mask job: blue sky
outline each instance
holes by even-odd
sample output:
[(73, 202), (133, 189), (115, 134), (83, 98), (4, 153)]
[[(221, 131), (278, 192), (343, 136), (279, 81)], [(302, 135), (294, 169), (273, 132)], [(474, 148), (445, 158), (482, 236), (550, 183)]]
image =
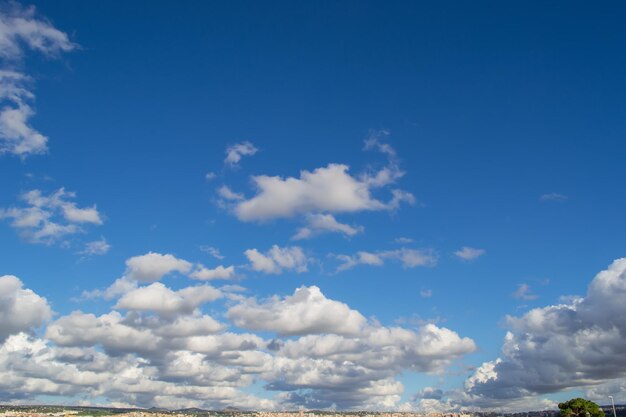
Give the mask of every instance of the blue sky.
[[(171, 3), (138, 1), (128, 4), (45, 1), (33, 4), (3, 3), (0, 9), (0, 100), (0, 247), (5, 296), (0, 303), (0, 372), (6, 375), (0, 400), (15, 402), (47, 401), (138, 405), (264, 408), (318, 407), (428, 410), (462, 408), (528, 409), (554, 406), (551, 401), (582, 393), (601, 402), (610, 394), (624, 396), (626, 365), (622, 359), (625, 310), (604, 297), (623, 301), (626, 293), (624, 254), (624, 132), (624, 7), (618, 3), (502, 2), (415, 4), (372, 2)], [(96, 365), (68, 359), (70, 351), (135, 371), (141, 393), (123, 387), (124, 377), (106, 374), (107, 382), (89, 379)], [(41, 345), (38, 372), (7, 368), (32, 354)], [(182, 323), (196, 323), (193, 332), (174, 337), (159, 331)], [(599, 339), (610, 370), (598, 368), (593, 352)], [(383, 373), (365, 354), (369, 350), (391, 361)], [(63, 369), (85, 384), (53, 378), (49, 369)], [(245, 341), (246, 349), (219, 345), (233, 336)], [(33, 381), (46, 381), (45, 387), (18, 392)], [(119, 332), (132, 346), (110, 345)], [(210, 342), (221, 346), (221, 356), (205, 348)], [(89, 337), (69, 334), (83, 324)], [(601, 329), (604, 333), (588, 342), (583, 337)], [(158, 346), (157, 352), (138, 349), (143, 344)], [(206, 380), (207, 373), (231, 377)], [(575, 321), (566, 333), (562, 322)]]

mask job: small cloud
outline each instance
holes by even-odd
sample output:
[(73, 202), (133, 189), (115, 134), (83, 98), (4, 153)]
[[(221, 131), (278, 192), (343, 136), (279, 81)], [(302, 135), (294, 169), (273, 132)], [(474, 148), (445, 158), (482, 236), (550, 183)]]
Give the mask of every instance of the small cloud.
[(235, 270), (234, 266), (230, 266), (226, 267), (220, 265), (213, 269), (206, 268), (202, 265), (197, 265), (196, 269), (189, 275), (190, 278), (198, 280), (227, 280), (235, 278), (236, 276)]
[(219, 249), (211, 246), (204, 245), (200, 247), (200, 250), (207, 253), (213, 257), (217, 259), (221, 260), (225, 258), (221, 253)]
[(308, 271), (308, 264), (312, 261), (299, 246), (284, 247), (280, 247), (274, 244), (271, 249), (264, 253), (262, 253), (255, 248), (246, 250), (244, 253), (250, 262), (250, 268), (255, 271), (263, 272), (267, 274), (280, 274), (285, 270), (289, 270), (301, 273)]
[(245, 141), (228, 147), (226, 150), (226, 157), (224, 163), (232, 167), (238, 166), (239, 163), (243, 156), (251, 156), (257, 153), (258, 149), (249, 141)]
[(216, 178), (217, 176), (217, 174), (213, 172), (209, 172), (205, 175), (205, 179), (208, 181), (210, 181)]
[(473, 248), (471, 247), (465, 246), (460, 249), (454, 252), (454, 255), (461, 259), (465, 261), (471, 261), (476, 259), (480, 257), (487, 252), (483, 249)]
[(424, 289), (420, 290), (420, 297), (424, 298), (428, 298), (432, 297), (433, 293), (431, 289)]
[(101, 239), (94, 241), (86, 243), (84, 249), (78, 253), (80, 254), (89, 256), (98, 255), (104, 255), (110, 250), (111, 246), (103, 236)]
[(412, 243), (414, 240), (410, 238), (406, 237), (399, 237), (395, 239), (394, 240), (395, 243), (405, 244)]
[(391, 158), (396, 158), (396, 152), (394, 148), (389, 144), (384, 142), (390, 135), (390, 131), (386, 129), (382, 129), (380, 130), (370, 130), (369, 134), (367, 138), (364, 142), (364, 150), (370, 150), (375, 149)]
[(537, 295), (532, 293), (532, 291), (529, 285), (524, 283), (523, 284), (519, 284), (517, 289), (512, 293), (512, 296), (517, 299), (528, 301), (537, 299), (538, 297)]
[(429, 267), (434, 267), (437, 263), (437, 254), (431, 249), (412, 249), (403, 248), (395, 250), (371, 252), (360, 251), (353, 255), (332, 255), (342, 263), (337, 267), (336, 272), (344, 271), (359, 265), (381, 266), (384, 265), (386, 260), (391, 260), (400, 262), (404, 268), (414, 268), (418, 266)]
[(232, 191), (228, 186), (224, 185), (218, 189), (218, 195), (219, 195), (221, 199), (228, 201), (240, 201), (244, 200), (244, 198), (243, 194)]
[(350, 237), (363, 232), (364, 227), (360, 226), (352, 226), (338, 222), (332, 214), (310, 214), (306, 216), (307, 220), (307, 226), (300, 228), (292, 238), (294, 240), (309, 239), (320, 234), (329, 232), (334, 233), (340, 233)]
[(563, 202), (567, 200), (568, 200), (568, 196), (558, 193), (549, 193), (541, 195), (540, 200), (540, 201), (545, 202)]

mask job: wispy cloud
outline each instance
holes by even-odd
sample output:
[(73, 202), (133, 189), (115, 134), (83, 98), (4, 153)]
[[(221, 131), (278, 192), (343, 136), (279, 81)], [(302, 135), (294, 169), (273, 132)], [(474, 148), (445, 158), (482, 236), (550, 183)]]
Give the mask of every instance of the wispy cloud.
[(527, 283), (523, 283), (518, 285), (517, 289), (512, 293), (512, 296), (517, 299), (528, 301), (534, 300), (538, 298), (538, 296), (532, 292), (531, 288)]
[(221, 253), (219, 249), (215, 247), (206, 245), (200, 246), (200, 250), (207, 253), (213, 257), (217, 259), (221, 260), (225, 258)]
[(224, 161), (226, 165), (233, 167), (237, 166), (241, 160), (245, 156), (251, 156), (257, 153), (258, 149), (249, 141), (239, 143), (229, 146), (226, 150), (226, 157)]
[(99, 225), (103, 224), (102, 216), (95, 206), (80, 208), (73, 200), (77, 195), (72, 192), (68, 192), (61, 188), (48, 196), (36, 189), (23, 193), (19, 198), (26, 204), (23, 206), (0, 209), (0, 219), (11, 219), (11, 226), (20, 232), (23, 237), (30, 242), (37, 243), (51, 244), (56, 242), (68, 235), (84, 232), (84, 225)]
[(430, 289), (423, 289), (421, 290), (420, 291), (420, 297), (424, 298), (428, 298), (432, 297), (433, 293), (434, 292)]
[(431, 249), (414, 249), (402, 248), (400, 249), (374, 252), (360, 251), (352, 255), (332, 255), (342, 263), (336, 269), (337, 272), (348, 270), (358, 265), (383, 266), (387, 260), (399, 261), (404, 268), (412, 268), (420, 266), (428, 267), (432, 267), (436, 265), (438, 259), (436, 253)]
[(35, 113), (31, 105), (35, 97), (31, 87), (32, 78), (16, 69), (20, 67), (27, 50), (38, 52), (49, 58), (55, 58), (63, 52), (67, 52), (76, 48), (76, 44), (70, 41), (65, 33), (55, 28), (48, 22), (41, 18), (37, 17), (35, 7), (22, 8), (18, 3), (11, 3), (0, 6), (0, 55), (2, 62), (0, 69), (0, 135), (0, 154), (6, 153), (16, 155), (22, 158), (32, 154), (39, 154), (47, 152), (47, 146), (48, 138), (31, 126), (30, 120)]
[(111, 246), (103, 236), (99, 240), (88, 242), (85, 245), (83, 250), (78, 253), (80, 254), (89, 256), (96, 255), (104, 255), (110, 250)]
[(547, 193), (540, 196), (540, 201), (545, 202), (565, 202), (569, 197), (563, 194), (557, 193), (552, 192), (554, 193)]
[(454, 255), (460, 259), (466, 261), (472, 261), (482, 256), (487, 252), (483, 249), (481, 249), (465, 246), (460, 249), (454, 252)]
[(360, 226), (353, 226), (338, 222), (333, 215), (327, 214), (310, 214), (306, 216), (307, 225), (299, 229), (292, 239), (296, 240), (309, 239), (323, 233), (340, 233), (348, 237), (353, 236), (364, 231), (364, 227)]

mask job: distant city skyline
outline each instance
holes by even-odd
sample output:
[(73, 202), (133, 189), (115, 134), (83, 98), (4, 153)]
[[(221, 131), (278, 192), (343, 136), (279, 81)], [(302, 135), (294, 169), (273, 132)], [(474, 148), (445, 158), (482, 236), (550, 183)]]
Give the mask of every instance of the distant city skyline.
[(421, 414), (495, 410), (505, 412), (554, 409), (559, 402), (579, 395), (602, 404), (626, 402), (626, 241), (626, 202), (624, 49), (626, 6), (619, 3), (555, 2), (389, 3), (372, 1), (299, 2), (85, 2), (77, 1), (0, 2), (0, 404), (65, 404), (138, 408), (201, 409), (382, 411)]

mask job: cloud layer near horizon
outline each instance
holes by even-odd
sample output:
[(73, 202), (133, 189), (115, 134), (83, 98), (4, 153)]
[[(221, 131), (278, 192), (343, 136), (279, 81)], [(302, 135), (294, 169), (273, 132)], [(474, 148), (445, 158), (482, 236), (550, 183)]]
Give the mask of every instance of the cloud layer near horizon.
[[(537, 400), (537, 396), (579, 386), (596, 396), (620, 388), (626, 379), (626, 362), (617, 360), (626, 348), (626, 308), (621, 301), (626, 297), (626, 258), (617, 260), (593, 279), (586, 295), (567, 303), (534, 309), (520, 317), (507, 317), (508, 331), (500, 358), (483, 364), (467, 379), (463, 388), (445, 392), (432, 387), (415, 395), (413, 404), (400, 404), (403, 385), (397, 378), (402, 372), (443, 373), (451, 363), (476, 349), (474, 341), (451, 330), (431, 323), (412, 328), (380, 325), (343, 302), (327, 298), (318, 286), (301, 286), (292, 294), (260, 300), (234, 292), (227, 286), (193, 285), (174, 290), (157, 281), (176, 264), (184, 274), (192, 267), (175, 259), (150, 253), (153, 267), (149, 283), (123, 278), (134, 284), (118, 288), (111, 311), (101, 315), (78, 311), (54, 319), (46, 299), (25, 288), (16, 276), (0, 276), (0, 371), (6, 376), (1, 383), (4, 400), (26, 400), (42, 395), (105, 399), (113, 404), (171, 407), (236, 407), (266, 409), (305, 407), (353, 409), (494, 408)], [(256, 380), (263, 381), (272, 398), (259, 398), (240, 391)], [(223, 318), (213, 317), (204, 310), (217, 302), (226, 302), (227, 312)], [(33, 332), (44, 323), (43, 337)], [(133, 275), (143, 280), (146, 275)]]
[[(228, 406), (262, 409), (294, 408), (301, 405), (346, 408), (384, 408), (397, 406), (403, 387), (396, 377), (405, 371), (441, 373), (454, 361), (476, 349), (474, 342), (449, 329), (429, 324), (412, 329), (395, 326), (388, 327), (369, 320), (345, 303), (327, 298), (317, 286), (302, 286), (289, 295), (262, 300), (232, 292), (229, 286), (192, 285), (175, 290), (158, 281), (167, 273), (191, 274), (192, 264), (174, 257), (152, 253), (128, 259), (126, 275), (106, 290), (94, 292), (89, 296), (113, 299), (112, 310), (100, 315), (78, 310), (52, 320), (52, 310), (44, 298), (25, 288), (18, 278), (10, 276), (0, 277), (0, 338), (0, 372), (6, 376), (0, 384), (5, 401), (27, 401), (41, 395), (55, 395), (72, 398), (105, 398), (109, 403), (142, 406), (222, 408)], [(256, 380), (263, 381), (273, 398), (259, 398), (240, 391)], [(220, 319), (205, 313), (215, 302), (227, 302), (227, 313)], [(43, 324), (45, 329), (40, 337), (34, 331)]]

